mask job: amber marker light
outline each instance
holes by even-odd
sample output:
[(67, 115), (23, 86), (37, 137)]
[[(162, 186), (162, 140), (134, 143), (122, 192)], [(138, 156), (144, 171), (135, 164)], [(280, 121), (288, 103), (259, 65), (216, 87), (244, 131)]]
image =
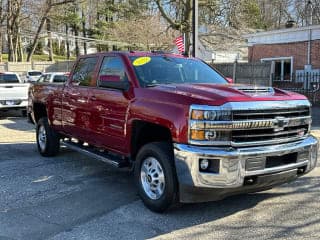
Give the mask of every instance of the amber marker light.
[(191, 130), (191, 139), (193, 140), (197, 140), (201, 141), (205, 140), (205, 131), (203, 130)]
[(193, 120), (204, 120), (204, 111), (202, 110), (192, 110), (192, 116), (191, 116)]

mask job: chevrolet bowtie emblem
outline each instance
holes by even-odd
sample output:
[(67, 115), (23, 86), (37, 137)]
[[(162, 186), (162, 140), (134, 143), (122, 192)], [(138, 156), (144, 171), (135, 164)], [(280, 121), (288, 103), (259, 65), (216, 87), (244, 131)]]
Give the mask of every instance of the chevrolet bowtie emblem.
[(276, 132), (285, 130), (283, 129), (288, 126), (289, 121), (290, 120), (284, 117), (276, 117), (274, 123), (274, 131)]

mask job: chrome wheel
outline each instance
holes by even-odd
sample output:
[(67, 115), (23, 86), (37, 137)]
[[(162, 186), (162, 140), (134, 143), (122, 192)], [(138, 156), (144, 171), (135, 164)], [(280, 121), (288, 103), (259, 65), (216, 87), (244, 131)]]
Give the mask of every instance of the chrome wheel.
[(152, 157), (148, 157), (142, 161), (140, 173), (141, 183), (144, 191), (150, 199), (157, 200), (163, 195), (165, 187), (165, 179), (163, 170), (160, 163), (159, 162), (156, 158)]
[(40, 127), (39, 125), (38, 136), (38, 142), (41, 150), (44, 151), (46, 147), (47, 139), (45, 127), (42, 124)]

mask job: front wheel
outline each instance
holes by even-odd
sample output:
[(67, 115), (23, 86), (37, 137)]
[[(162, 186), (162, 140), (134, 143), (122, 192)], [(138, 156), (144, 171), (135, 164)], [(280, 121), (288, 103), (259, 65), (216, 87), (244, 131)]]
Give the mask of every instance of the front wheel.
[(58, 135), (50, 126), (46, 117), (43, 117), (38, 121), (36, 130), (37, 146), (39, 151), (41, 155), (47, 157), (54, 156), (59, 152), (60, 144), (60, 139)]
[(177, 201), (178, 191), (178, 187), (176, 173), (174, 163), (172, 148), (169, 143), (163, 142), (153, 142), (155, 143), (150, 143), (143, 146), (137, 155), (134, 172), (135, 174), (135, 181), (138, 188), (138, 192), (144, 203), (150, 210), (157, 212), (163, 212)]

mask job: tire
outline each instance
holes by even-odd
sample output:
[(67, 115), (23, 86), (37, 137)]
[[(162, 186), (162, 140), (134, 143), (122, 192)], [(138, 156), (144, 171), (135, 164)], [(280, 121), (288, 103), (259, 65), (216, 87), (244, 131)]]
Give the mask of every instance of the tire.
[(159, 213), (163, 212), (176, 203), (178, 199), (178, 188), (176, 172), (174, 165), (173, 153), (171, 145), (166, 142), (155, 142), (144, 145), (139, 151), (136, 158), (134, 173), (135, 182), (137, 186), (139, 195), (146, 206), (151, 210)]
[(23, 117), (27, 117), (27, 110), (22, 110), (21, 113), (22, 118)]
[(38, 150), (42, 156), (48, 157), (55, 156), (59, 152), (60, 144), (60, 139), (58, 134), (50, 127), (48, 123), (48, 119), (46, 117), (42, 117), (44, 118), (39, 119), (36, 129), (36, 137)]

